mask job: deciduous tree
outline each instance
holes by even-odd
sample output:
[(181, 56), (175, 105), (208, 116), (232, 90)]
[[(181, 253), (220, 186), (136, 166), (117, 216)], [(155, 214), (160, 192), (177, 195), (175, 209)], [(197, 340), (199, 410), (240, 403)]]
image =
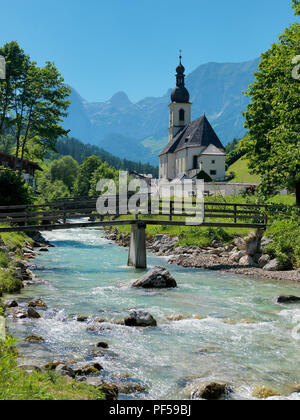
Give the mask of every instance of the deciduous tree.
[[(260, 175), (262, 179), (262, 188), (266, 193), (270, 193), (276, 189), (287, 187), (296, 190), (297, 203), (300, 204), (300, 85), (300, 81), (293, 77), (294, 57), (300, 54), (300, 25), (296, 23), (285, 29), (283, 34), (279, 36), (279, 42), (272, 45), (270, 49), (262, 54), (255, 82), (250, 86), (247, 94), (252, 101), (249, 105), (245, 114), (246, 120), (245, 126), (249, 131), (249, 136), (242, 142), (242, 146), (250, 162), (251, 171)], [(295, 7), (299, 8), (299, 2), (295, 1)]]

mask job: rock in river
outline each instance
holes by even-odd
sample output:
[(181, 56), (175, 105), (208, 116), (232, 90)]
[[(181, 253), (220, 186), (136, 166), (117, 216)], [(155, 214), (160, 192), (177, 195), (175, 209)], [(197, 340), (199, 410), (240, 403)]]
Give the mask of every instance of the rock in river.
[(265, 265), (264, 264), (263, 270), (270, 271), (278, 271), (282, 268), (280, 262), (276, 259), (274, 259), (270, 261)]
[(134, 310), (130, 312), (130, 313), (125, 319), (124, 321), (126, 326), (147, 327), (152, 326), (156, 326), (157, 324), (156, 320), (153, 317), (150, 313), (141, 311), (139, 310)]
[(136, 281), (132, 285), (133, 287), (150, 288), (176, 288), (177, 284), (175, 280), (171, 275), (165, 268), (158, 266), (153, 268), (142, 277)]
[(192, 399), (199, 399), (199, 398), (207, 400), (218, 400), (224, 398), (226, 392), (230, 391), (230, 387), (226, 384), (216, 383), (217, 382), (213, 382), (211, 383), (207, 383), (199, 386), (199, 388), (195, 390), (194, 391), (191, 396)]
[(43, 300), (39, 298), (34, 300), (28, 303), (28, 307), (34, 307), (32, 308), (38, 307), (43, 308), (47, 308), (47, 305), (42, 301)]
[(32, 334), (34, 335), (29, 336), (24, 340), (27, 342), (42, 342), (46, 340), (43, 337), (36, 334)]
[(4, 302), (5, 309), (6, 308), (13, 308), (18, 307), (18, 303), (14, 300), (8, 300)]
[(59, 364), (55, 369), (56, 374), (57, 374), (61, 376), (68, 376), (74, 378), (76, 376), (74, 371), (70, 366), (63, 364)]
[(281, 295), (277, 297), (276, 300), (277, 303), (300, 303), (300, 297), (295, 296), (291, 295)]
[(36, 319), (41, 318), (40, 314), (34, 309), (31, 307), (29, 307), (27, 313), (29, 318), (33, 318)]
[(74, 367), (75, 376), (76, 375), (83, 376), (87, 375), (96, 374), (101, 370), (104, 368), (98, 363), (96, 362), (93, 363)]
[(109, 346), (107, 342), (98, 342), (96, 345), (97, 348), (102, 348), (107, 349)]

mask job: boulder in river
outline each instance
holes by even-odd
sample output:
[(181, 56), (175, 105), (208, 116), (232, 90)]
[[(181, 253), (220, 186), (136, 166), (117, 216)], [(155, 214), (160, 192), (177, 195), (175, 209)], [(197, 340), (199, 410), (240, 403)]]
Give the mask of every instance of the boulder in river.
[(60, 375), (61, 376), (68, 376), (72, 378), (76, 378), (74, 377), (76, 376), (74, 371), (70, 366), (63, 364), (59, 364), (55, 369), (56, 374)]
[(99, 364), (99, 363), (96, 362), (92, 363), (74, 367), (75, 376), (76, 375), (82, 376), (96, 374), (101, 370), (104, 368)]
[(278, 271), (282, 268), (280, 263), (276, 258), (270, 261), (265, 265), (264, 264), (263, 270), (270, 271)]
[(78, 314), (80, 315), (76, 315), (76, 320), (79, 322), (86, 322), (88, 320), (88, 316), (86, 315)]
[(219, 400), (225, 397), (226, 393), (231, 391), (231, 389), (229, 385), (228, 384), (212, 382), (213, 383), (205, 383), (201, 385), (196, 389), (192, 392), (191, 398), (194, 399), (199, 399), (199, 398), (207, 400)]
[(4, 302), (5, 309), (6, 308), (13, 308), (18, 307), (18, 304), (16, 300), (8, 300)]
[(102, 348), (107, 349), (109, 346), (107, 342), (98, 342), (97, 344), (96, 342), (96, 347), (98, 348)]
[(243, 257), (239, 260), (239, 264), (245, 266), (258, 267), (258, 265), (257, 265), (252, 257), (248, 255), (247, 255)]
[(40, 314), (34, 309), (31, 307), (29, 307), (27, 311), (27, 314), (29, 318), (31, 318), (36, 319), (41, 318)]
[(28, 305), (28, 307), (34, 307), (32, 308), (38, 307), (43, 308), (47, 308), (47, 305), (41, 300), (43, 299), (38, 298), (34, 300), (29, 302)]
[(148, 272), (143, 276), (132, 284), (133, 287), (142, 288), (176, 288), (177, 284), (175, 280), (171, 275), (168, 270), (163, 267), (155, 266)]
[(52, 361), (50, 362), (49, 362), (43, 366), (45, 368), (43, 369), (50, 370), (55, 370), (59, 365), (63, 365), (64, 363), (60, 361)]
[(49, 249), (44, 247), (45, 248), (41, 248), (40, 247), (39, 252), (49, 252)]
[(118, 382), (117, 385), (118, 389), (120, 394), (126, 394), (124, 395), (132, 394), (136, 394), (145, 392), (146, 390), (145, 386), (142, 385), (142, 384), (135, 382), (129, 382), (126, 381), (122, 382)]
[(253, 391), (252, 396), (259, 399), (265, 399), (271, 397), (280, 396), (280, 394), (278, 392), (264, 386), (256, 386)]
[(300, 297), (295, 296), (291, 295), (281, 295), (277, 297), (276, 300), (277, 303), (300, 303)]
[(36, 334), (34, 334), (29, 336), (24, 340), (27, 342), (43, 342), (46, 340), (43, 337)]
[(100, 386), (99, 389), (105, 396), (105, 399), (108, 401), (116, 401), (119, 393), (118, 387), (116, 385), (103, 382)]
[(269, 263), (271, 258), (270, 257), (268, 254), (264, 254), (259, 258), (258, 263), (260, 268), (263, 268), (264, 267)]
[(130, 312), (130, 314), (125, 318), (124, 322), (126, 326), (139, 327), (147, 327), (156, 326), (157, 324), (156, 320), (153, 317), (150, 313), (138, 310), (134, 310)]
[(14, 312), (12, 316), (15, 319), (22, 319), (27, 318), (28, 315), (26, 311), (22, 310), (17, 310), (19, 311)]

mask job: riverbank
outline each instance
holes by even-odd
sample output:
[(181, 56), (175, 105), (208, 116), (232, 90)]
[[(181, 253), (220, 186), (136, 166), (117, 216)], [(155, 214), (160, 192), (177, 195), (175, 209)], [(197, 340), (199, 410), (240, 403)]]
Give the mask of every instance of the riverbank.
[[(166, 234), (148, 235), (146, 242), (148, 252), (158, 256), (162, 256), (167, 258), (169, 264), (176, 264), (183, 267), (205, 269), (263, 278), (274, 280), (300, 282), (300, 269), (294, 270), (280, 270), (280, 264), (276, 259), (272, 259), (265, 251), (265, 247), (273, 241), (267, 237), (257, 238), (252, 231), (247, 237), (237, 237), (229, 243), (225, 243), (214, 240), (207, 246), (178, 246), (179, 237)], [(118, 228), (106, 229), (106, 238), (114, 242), (123, 247), (128, 247), (130, 242), (130, 233), (125, 232)]]

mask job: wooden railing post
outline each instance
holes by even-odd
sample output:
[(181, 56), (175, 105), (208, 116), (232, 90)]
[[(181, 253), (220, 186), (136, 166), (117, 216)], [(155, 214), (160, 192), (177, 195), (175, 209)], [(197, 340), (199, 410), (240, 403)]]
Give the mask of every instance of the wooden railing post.
[(66, 215), (65, 202), (63, 204), (63, 222), (65, 225), (66, 221)]
[(170, 202), (170, 208), (169, 221), (172, 221), (172, 217), (174, 208), (174, 202), (172, 199)]
[(267, 210), (268, 212), (268, 208), (269, 207), (265, 206), (265, 211), (264, 222), (266, 227), (268, 223), (268, 215)]
[(26, 206), (25, 211), (26, 215), (25, 216), (25, 226), (28, 226), (28, 206)]
[(237, 206), (238, 205), (234, 204), (234, 222), (236, 225), (237, 221)]

